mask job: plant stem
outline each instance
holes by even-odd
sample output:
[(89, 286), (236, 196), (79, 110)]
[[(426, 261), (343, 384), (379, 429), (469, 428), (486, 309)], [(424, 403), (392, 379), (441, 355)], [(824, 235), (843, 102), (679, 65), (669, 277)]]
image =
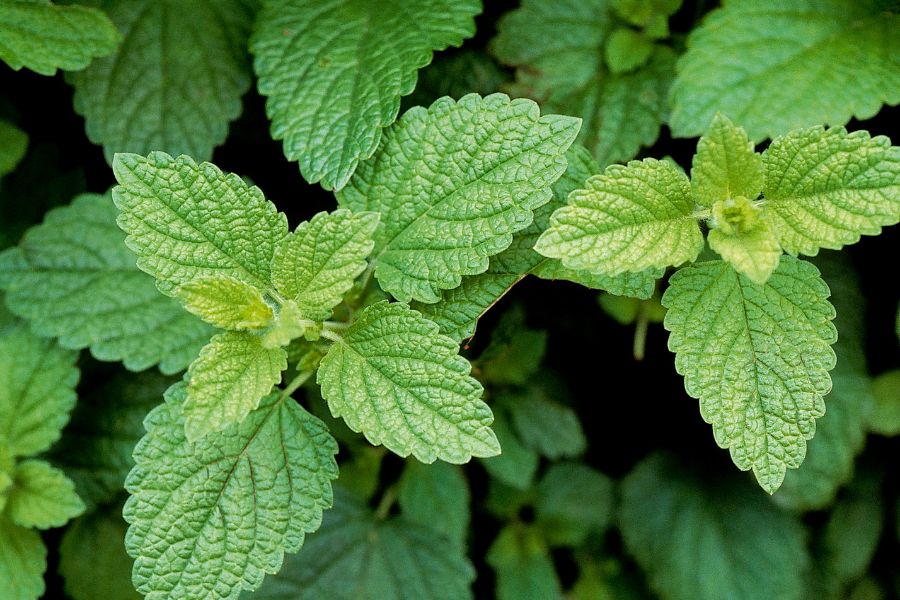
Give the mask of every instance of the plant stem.
[(639, 305), (633, 343), (633, 354), (636, 361), (642, 361), (645, 355), (646, 337), (647, 337), (649, 320), (648, 309), (648, 305), (647, 301), (641, 301)]
[(391, 508), (397, 499), (398, 493), (397, 485), (395, 484), (387, 488), (382, 496), (378, 505), (375, 511), (375, 516), (376, 520), (382, 520), (386, 519)]
[(298, 389), (316, 372), (313, 371), (302, 371), (295, 376), (293, 380), (286, 386), (282, 392), (282, 397), (287, 397), (294, 393)]

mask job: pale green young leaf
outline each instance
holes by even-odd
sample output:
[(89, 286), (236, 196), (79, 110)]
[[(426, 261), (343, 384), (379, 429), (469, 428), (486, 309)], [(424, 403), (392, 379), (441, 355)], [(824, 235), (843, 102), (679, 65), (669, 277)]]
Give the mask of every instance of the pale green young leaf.
[[(14, 170), (17, 165), (24, 156), (27, 149), (29, 140), (28, 135), (7, 121), (0, 120), (0, 178)], [(4, 10), (0, 7), (0, 11)]]
[(900, 370), (895, 369), (881, 375), (874, 379), (872, 387), (872, 392), (875, 402), (874, 407), (868, 422), (869, 431), (884, 436), (895, 436), (900, 435)]
[(781, 245), (788, 253), (814, 255), (822, 248), (838, 249), (858, 241), (861, 235), (878, 235), (883, 226), (896, 224), (900, 219), (900, 147), (892, 146), (888, 137), (880, 136), (872, 138), (864, 131), (848, 133), (844, 128), (826, 129), (815, 127), (796, 131), (774, 139), (763, 155), (766, 172), (764, 192), (771, 221)]
[(415, 460), (408, 460), (399, 482), (398, 502), (405, 519), (436, 531), (454, 543), (464, 546), (469, 525), (470, 515), (469, 505), (470, 499), (468, 484), (460, 467), (439, 461), (429, 465), (423, 464)]
[(516, 68), (516, 83), (511, 91), (516, 95), (531, 97), (540, 102), (545, 111), (578, 116), (584, 120), (579, 138), (602, 166), (633, 158), (642, 146), (650, 145), (656, 140), (668, 110), (667, 99), (669, 87), (674, 76), (675, 54), (669, 48), (657, 47), (646, 64), (633, 72), (616, 75), (608, 72), (604, 64), (604, 46), (615, 25), (606, 0), (543, 2), (539, 0), (525, 0), (521, 7), (504, 15), (498, 23), (498, 34), (490, 46), (500, 61)]
[(509, 421), (509, 417), (503, 407), (495, 407), (494, 412), (494, 421), (492, 427), (502, 451), (498, 456), (480, 459), (481, 464), (492, 477), (506, 485), (517, 490), (527, 490), (531, 486), (539, 464), (540, 457), (536, 451), (523, 445), (514, 432)]
[(587, 180), (584, 188), (570, 193), (568, 205), (556, 210), (550, 220), (550, 227), (541, 235), (534, 249), (548, 257), (560, 259), (565, 267), (614, 275), (682, 264), (695, 260), (703, 246), (703, 237), (693, 213), (694, 208), (689, 181), (686, 175), (668, 161), (646, 160), (629, 162), (628, 166), (612, 165), (601, 175), (594, 176)]
[(242, 0), (102, 0), (98, 3), (109, 15), (124, 38), (114, 55), (95, 61), (88, 69), (70, 76), (75, 88), (74, 107), (85, 118), (87, 135), (95, 143), (103, 145), (106, 158), (111, 163), (116, 152), (148, 153), (158, 149), (174, 155), (185, 153), (200, 160), (209, 160), (214, 147), (225, 141), (229, 125), (242, 111), (241, 97), (250, 87), (251, 77), (247, 43), (253, 16), (249, 3)]
[(207, 434), (220, 431), (235, 423), (239, 423), (259, 405), (260, 399), (269, 394), (273, 386), (281, 381), (281, 374), (287, 367), (287, 353), (282, 347), (267, 348), (263, 346), (263, 337), (245, 332), (225, 332), (214, 337), (188, 369), (186, 399), (182, 408), (185, 424), (185, 433), (188, 441), (195, 442)]
[(250, 331), (264, 329), (273, 323), (275, 316), (271, 306), (267, 304), (260, 290), (247, 283), (229, 276), (206, 276), (183, 283), (173, 290), (173, 295), (182, 302), (186, 310), (214, 326), (224, 329), (236, 331)]
[(831, 376), (833, 384), (830, 394), (825, 397), (826, 413), (816, 424), (816, 435), (809, 443), (806, 457), (799, 469), (787, 471), (782, 487), (772, 498), (779, 504), (794, 510), (821, 510), (831, 505), (840, 486), (848, 482), (853, 474), (856, 455), (862, 448), (865, 440), (866, 424), (874, 402), (872, 386), (867, 371), (864, 348), (864, 322), (866, 302), (858, 286), (854, 270), (846, 257), (841, 253), (827, 252), (817, 257), (816, 263), (832, 294), (830, 300), (836, 311), (834, 323), (838, 331), (838, 338), (834, 345), (837, 361)]
[(147, 433), (134, 450), (135, 465), (125, 484), (130, 494), (123, 513), (130, 525), (126, 539), (126, 550), (135, 560), (133, 579), (136, 588), (149, 600), (184, 598), (236, 599), (242, 589), (253, 590), (260, 586), (265, 574), (279, 571), (285, 552), (298, 552), (306, 534), (319, 527), (323, 510), (332, 504), (331, 482), (339, 474), (334, 457), (338, 446), (322, 423), (292, 400), (277, 393), (268, 396), (240, 423), (190, 444), (185, 437), (182, 409), (187, 387), (179, 382), (167, 392), (165, 403), (152, 411), (145, 421)]
[(831, 347), (837, 336), (832, 321), (835, 311), (827, 299), (830, 292), (813, 264), (785, 256), (765, 285), (755, 284), (723, 261), (707, 262), (681, 269), (672, 278), (662, 301), (667, 310), (664, 325), (671, 333), (668, 346), (676, 355), (676, 370), (684, 376), (687, 393), (700, 400), (701, 416), (712, 425), (717, 444), (730, 450), (733, 461), (742, 470), (752, 469), (760, 485), (771, 495), (780, 487), (787, 469), (800, 467), (806, 453), (806, 443), (815, 433), (815, 420), (825, 413), (824, 395), (831, 390), (830, 370), (835, 366), (835, 355)]
[(64, 578), (66, 594), (75, 600), (141, 600), (142, 596), (134, 589), (131, 579), (133, 560), (125, 553), (124, 543), (127, 527), (119, 512), (119, 505), (86, 515), (72, 522), (66, 530), (59, 547), (59, 574)]
[(670, 16), (678, 11), (682, 4), (682, 0), (611, 0), (610, 3), (617, 15), (628, 22), (636, 26), (643, 27), (653, 22), (654, 18), (661, 15), (666, 17)]
[(75, 364), (78, 353), (60, 348), (55, 341), (36, 337), (22, 323), (7, 328), (0, 333), (0, 439), (5, 439), (8, 450), (13, 457), (33, 455), (45, 451), (60, 435), (60, 431), (69, 419), (69, 414), (76, 402), (75, 386), (79, 378), (79, 371)]
[(745, 275), (753, 282), (761, 285), (765, 283), (778, 266), (783, 251), (766, 215), (760, 215), (752, 225), (742, 230), (735, 229), (731, 234), (719, 229), (710, 230), (707, 238), (710, 248), (719, 254), (737, 271)]
[(265, 291), (270, 288), (272, 259), (278, 245), (288, 234), (287, 220), (257, 187), (248, 185), (237, 175), (224, 173), (209, 162), (198, 164), (187, 155), (174, 158), (161, 152), (153, 152), (147, 157), (130, 154), (118, 154), (113, 162), (113, 169), (120, 186), (113, 188), (113, 198), (121, 213), (118, 219), (119, 226), (127, 233), (126, 243), (137, 255), (137, 266), (155, 277), (160, 290), (171, 296), (178, 285), (203, 277), (230, 276)]
[(698, 142), (691, 169), (691, 184), (695, 202), (704, 206), (711, 207), (717, 202), (740, 197), (755, 200), (763, 189), (765, 178), (762, 157), (754, 151), (754, 147), (743, 128), (737, 126), (723, 114), (717, 112), (709, 126)]
[(619, 524), (626, 548), (648, 576), (650, 585), (662, 600), (757, 600), (761, 598), (777, 598), (781, 600), (800, 600), (806, 597), (805, 573), (811, 562), (806, 549), (804, 528), (796, 517), (781, 511), (742, 480), (736, 481), (694, 472), (670, 457), (656, 454), (641, 462), (625, 479), (622, 485)]
[(58, 68), (71, 71), (82, 69), (89, 65), (93, 59), (112, 53), (118, 44), (120, 37), (114, 25), (102, 11), (77, 5), (54, 5), (48, 0), (5, 0), (0, 6), (0, 58), (14, 70), (19, 70), (24, 67), (43, 75), (53, 76)]
[(510, 390), (498, 396), (498, 402), (502, 402), (509, 411), (513, 427), (519, 438), (525, 446), (552, 460), (557, 460), (563, 457), (574, 457), (584, 452), (587, 442), (577, 415), (573, 409), (557, 400), (566, 396), (565, 388), (561, 382), (545, 373), (526, 388), (518, 390)]
[(303, 175), (311, 183), (320, 182), (328, 189), (341, 189), (348, 182), (359, 162), (372, 156), (379, 144), (383, 130), (397, 118), (401, 97), (413, 92), (417, 70), (431, 62), (432, 51), (460, 45), (475, 32), (474, 17), (482, 10), (479, 0), (426, 0), (413, 3), (373, 3), (368, 0), (330, 0), (314, 3), (292, 0), (266, 2), (257, 22), (251, 45), (260, 93), (267, 96), (267, 112), (272, 121), (271, 132), (274, 138), (284, 140), (284, 152), (288, 159), (298, 161)]
[(45, 215), (44, 223), (29, 229), (19, 246), (0, 253), (0, 288), (6, 290), (8, 307), (17, 315), (30, 321), (32, 330), (43, 336), (59, 338), (60, 346), (77, 350), (90, 347), (92, 355), (99, 360), (122, 361), (129, 370), (140, 371), (157, 364), (162, 372), (172, 373), (185, 369), (213, 333), (213, 329), (184, 311), (176, 302), (160, 294), (151, 278), (136, 268), (134, 255), (125, 245), (125, 236), (116, 224), (117, 211), (109, 196), (85, 194), (76, 197), (69, 206), (53, 209)]
[(462, 546), (452, 543), (435, 531), (401, 517), (382, 520), (348, 494), (335, 489), (335, 507), (326, 514), (321, 527), (298, 554), (286, 557), (284, 566), (278, 574), (269, 578), (257, 593), (245, 596), (246, 600), (373, 600), (396, 599), (462, 600), (473, 598), (469, 587), (475, 576), (475, 570), (465, 556)]
[(346, 332), (332, 346), (320, 364), (317, 376), (323, 394), (334, 417), (342, 417), (352, 430), (363, 433), (372, 444), (381, 444), (401, 456), (412, 455), (427, 464), (439, 459), (455, 463), (464, 463), (474, 456), (486, 457), (498, 454), (500, 449), (490, 425), (493, 419), (491, 411), (481, 399), (483, 387), (469, 375), (470, 365), (458, 352), (458, 346), (453, 340), (440, 334), (436, 325), (405, 305), (380, 302), (365, 308)]
[(496, 573), (496, 600), (562, 600), (563, 596), (561, 585), (554, 566), (552, 558), (539, 530), (535, 528), (519, 524), (511, 524), (502, 529), (488, 551), (487, 561)]
[(578, 133), (579, 119), (557, 115), (541, 115), (537, 105), (528, 99), (511, 100), (501, 93), (483, 97), (471, 93), (457, 101), (443, 97), (427, 109), (415, 106), (384, 134), (383, 142), (372, 159), (360, 165), (347, 187), (338, 194), (339, 204), (356, 212), (370, 210), (383, 214), (375, 235), (374, 272), (382, 288), (401, 301), (439, 302), (441, 290), (459, 287), (463, 276), (481, 274), (489, 268), (489, 258), (509, 247), (515, 233), (526, 228), (533, 222), (533, 211), (551, 200), (551, 185), (566, 171), (565, 153)]
[(559, 260), (544, 257), (534, 251), (534, 243), (547, 226), (551, 215), (555, 209), (565, 205), (568, 194), (573, 190), (583, 186), (586, 179), (600, 170), (588, 151), (576, 143), (566, 154), (568, 165), (565, 174), (552, 185), (552, 200), (536, 210), (533, 223), (515, 236), (509, 248), (490, 259), (489, 270), (480, 275), (465, 277), (459, 287), (444, 291), (440, 302), (433, 304), (413, 303), (413, 307), (440, 326), (441, 332), (458, 341), (474, 336), (478, 319), (514, 285), (528, 274), (549, 280), (567, 280), (594, 289), (606, 289), (614, 293), (646, 298), (652, 294), (655, 282), (663, 273), (659, 270), (610, 276), (565, 268)]
[(620, 74), (635, 70), (643, 65), (648, 61), (654, 50), (654, 43), (640, 32), (627, 27), (620, 27), (611, 33), (605, 43), (605, 61), (607, 66), (612, 74)]
[(884, 103), (892, 105), (900, 102), (900, 38), (895, 34), (900, 25), (900, 16), (881, 9), (877, 0), (797, 0), (787, 3), (777, 0), (727, 0), (722, 8), (713, 10), (688, 38), (687, 51), (678, 63), (678, 74), (672, 89), (672, 111), (670, 125), (675, 135), (685, 137), (700, 135), (717, 112), (722, 112), (744, 126), (753, 141), (775, 136), (796, 128), (825, 123), (835, 126), (844, 124), (853, 117), (864, 119), (874, 116)]
[(63, 468), (68, 477), (74, 481), (78, 495), (89, 506), (112, 502), (123, 490), (126, 476), (134, 464), (132, 452), (136, 444), (144, 434), (143, 419), (161, 401), (164, 392), (173, 382), (172, 378), (149, 371), (141, 374), (120, 374), (98, 385), (79, 398), (69, 423), (63, 431), (60, 441), (51, 448), (47, 457), (54, 464)]
[(295, 232), (283, 239), (277, 248), (273, 259), (272, 272), (273, 284), (279, 293), (297, 303), (300, 313), (304, 318), (320, 321), (330, 318), (333, 309), (350, 289), (354, 281), (366, 268), (366, 259), (374, 245), (372, 237), (379, 220), (379, 214), (367, 212), (355, 214), (342, 208), (330, 213), (319, 213), (300, 225)]
[(41, 460), (30, 459), (19, 462), (16, 466), (13, 485), (9, 491), (4, 515), (14, 523), (24, 527), (44, 529), (61, 526), (84, 511), (85, 505), (76, 493), (74, 485), (62, 471)]
[(7, 600), (36, 600), (42, 596), (45, 590), (43, 575), (46, 568), (46, 559), (47, 551), (38, 532), (14, 524), (0, 515), (0, 598)]
[(539, 483), (534, 504), (536, 521), (550, 544), (580, 546), (591, 533), (602, 534), (611, 523), (614, 513), (614, 492), (612, 479), (584, 465), (576, 463), (559, 463), (550, 468)]

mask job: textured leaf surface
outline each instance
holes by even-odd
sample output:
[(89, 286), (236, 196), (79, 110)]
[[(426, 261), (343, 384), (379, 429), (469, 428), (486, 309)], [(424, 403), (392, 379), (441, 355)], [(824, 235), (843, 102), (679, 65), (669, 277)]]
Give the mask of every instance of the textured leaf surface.
[(167, 394), (166, 403), (151, 411), (145, 423), (148, 433), (134, 450), (136, 465), (125, 482), (130, 495), (123, 513), (130, 525), (125, 548), (135, 560), (133, 578), (136, 588), (150, 600), (178, 597), (237, 598), (242, 589), (257, 589), (265, 574), (279, 570), (285, 553), (298, 551), (306, 534), (319, 527), (323, 510), (332, 503), (331, 481), (338, 476), (334, 456), (338, 448), (323, 424), (290, 399), (272, 393), (243, 422), (191, 445), (184, 436), (184, 420), (181, 411), (186, 391), (184, 384), (176, 384)]
[(583, 123), (579, 138), (602, 166), (634, 158), (641, 146), (653, 144), (668, 111), (667, 102), (668, 91), (674, 76), (675, 55), (669, 48), (659, 47), (643, 67), (629, 73), (615, 74), (609, 73), (603, 61), (605, 44), (614, 26), (606, 0), (543, 2), (536, 0), (526, 0), (521, 7), (502, 17), (498, 24), (498, 35), (492, 42), (493, 51), (500, 61), (517, 68), (513, 94), (532, 98), (540, 102), (544, 110), (582, 117)]
[(254, 186), (249, 186), (237, 175), (224, 173), (210, 163), (198, 164), (186, 156), (175, 158), (160, 152), (152, 152), (147, 158), (132, 154), (118, 154), (112, 166), (120, 186), (113, 189), (113, 198), (121, 213), (117, 223), (127, 234), (126, 243), (138, 255), (137, 266), (156, 278), (159, 289), (168, 295), (180, 284), (202, 277), (229, 276), (264, 290), (269, 289), (271, 277), (270, 266), (277, 245), (288, 233), (287, 218)]
[(805, 546), (805, 530), (796, 518), (780, 511), (769, 501), (746, 484), (692, 472), (669, 457), (654, 454), (638, 465), (623, 482), (619, 522), (626, 547), (647, 574), (652, 588), (665, 600), (756, 600), (763, 597), (796, 600), (807, 597), (804, 574), (810, 563)]
[(546, 544), (537, 529), (517, 524), (504, 527), (488, 551), (487, 560), (496, 573), (496, 599), (501, 600), (559, 600), (563, 598), (562, 589)]
[(786, 4), (778, 0), (727, 0), (724, 7), (711, 12), (688, 39), (686, 52), (678, 63), (678, 74), (672, 89), (673, 108), (670, 123), (674, 135), (688, 137), (701, 134), (717, 111), (721, 111), (745, 127), (753, 141), (775, 136), (796, 128), (820, 124), (843, 125), (853, 116), (863, 120), (874, 116), (885, 102), (892, 105), (900, 102), (900, 38), (895, 34), (900, 26), (900, 16), (880, 9), (878, 0), (799, 0)]
[(35, 531), (15, 525), (5, 518), (0, 516), (0, 597), (11, 600), (35, 600), (42, 596), (45, 589), (43, 574), (46, 568), (46, 549), (39, 534)]
[(9, 492), (5, 515), (14, 523), (24, 527), (45, 529), (64, 525), (67, 521), (83, 512), (85, 507), (75, 490), (74, 485), (62, 471), (41, 460), (24, 460), (17, 464), (13, 484)]
[(472, 456), (493, 456), (500, 452), (499, 446), (490, 425), (493, 419), (490, 409), (481, 401), (482, 387), (469, 373), (470, 363), (457, 354), (458, 346), (453, 340), (438, 333), (437, 326), (403, 304), (380, 302), (363, 310), (340, 341), (335, 342), (321, 362), (317, 378), (333, 416), (343, 418), (350, 428), (365, 435), (372, 444), (380, 444), (402, 456), (412, 455), (427, 464), (439, 459), (455, 463), (466, 463)]
[(94, 143), (102, 144), (108, 162), (116, 152), (146, 153), (157, 149), (175, 155), (184, 153), (203, 161), (210, 158), (214, 147), (225, 141), (229, 125), (241, 112), (241, 96), (251, 87), (250, 63), (246, 48), (253, 16), (250, 3), (242, 0), (193, 0), (187, 3), (176, 0), (104, 0), (100, 3), (122, 34), (123, 40), (117, 52), (92, 64), (89, 68), (71, 77), (75, 87), (74, 107), (85, 118), (87, 135)]
[(687, 393), (700, 400), (701, 416), (712, 425), (715, 439), (721, 447), (730, 449), (733, 461), (742, 470), (752, 469), (762, 488), (772, 494), (782, 483), (786, 469), (799, 467), (806, 455), (806, 443), (815, 433), (815, 420), (825, 413), (824, 395), (831, 390), (830, 370), (835, 366), (835, 356), (830, 346), (837, 337), (831, 321), (836, 311), (827, 300), (830, 291), (812, 264), (786, 256), (765, 285), (756, 284), (735, 272), (727, 262), (713, 261), (684, 268), (675, 273), (662, 300), (667, 312), (664, 325), (671, 333), (668, 346), (676, 355), (676, 370), (684, 376)]
[(281, 372), (287, 368), (287, 353), (282, 347), (264, 348), (262, 337), (245, 332), (228, 332), (214, 336), (190, 367), (187, 376), (188, 383), (186, 399), (183, 408), (186, 438), (192, 443), (208, 433), (220, 431), (233, 424), (239, 423), (258, 406), (260, 399), (271, 391), (273, 386), (281, 381)]
[(264, 329), (274, 321), (274, 313), (258, 289), (240, 280), (228, 277), (204, 277), (179, 285), (174, 292), (175, 296), (182, 301), (186, 309), (216, 327), (231, 330), (255, 330)]
[(682, 264), (695, 259), (703, 246), (703, 238), (693, 213), (694, 207), (688, 178), (674, 165), (666, 161), (646, 160), (629, 162), (628, 166), (615, 165), (608, 167), (604, 173), (588, 179), (584, 188), (570, 193), (568, 205), (559, 209), (551, 216), (549, 228), (542, 234), (534, 248), (545, 256), (560, 259), (565, 267), (615, 275), (628, 271), (634, 272)]
[(158, 363), (165, 373), (174, 373), (186, 367), (213, 333), (211, 328), (187, 313), (175, 302), (159, 293), (150, 278), (136, 267), (134, 254), (124, 245), (125, 236), (116, 225), (116, 209), (108, 196), (85, 194), (75, 198), (71, 205), (47, 212), (43, 224), (30, 229), (19, 246), (0, 254), (0, 286), (7, 291), (7, 304), (14, 313), (30, 321), (32, 330), (43, 336), (58, 337), (62, 346), (73, 349), (90, 348), (93, 355), (100, 360), (121, 361), (131, 370), (144, 370)]
[(470, 514), (469, 508), (470, 496), (467, 481), (460, 467), (439, 461), (427, 466), (415, 460), (408, 460), (399, 483), (398, 501), (404, 518), (409, 521), (434, 530), (455, 543), (464, 545), (469, 526)]
[(746, 275), (752, 282), (763, 285), (779, 264), (782, 251), (767, 215), (761, 215), (755, 218), (755, 222), (739, 229), (730, 227), (710, 230), (707, 238), (710, 248), (719, 254), (739, 272)]
[(751, 200), (757, 199), (763, 188), (765, 175), (762, 158), (755, 150), (745, 131), (733, 123), (724, 115), (717, 113), (706, 131), (699, 141), (692, 163), (691, 176), (691, 184), (695, 200), (699, 205), (710, 206), (719, 201), (741, 196)]
[(311, 536), (300, 553), (286, 558), (284, 568), (251, 597), (261, 600), (317, 600), (323, 598), (338, 600), (369, 600), (400, 599), (464, 600), (472, 597), (469, 585), (475, 577), (475, 571), (460, 548), (432, 530), (402, 518), (378, 520), (369, 509), (359, 504), (347, 494), (335, 492), (335, 507), (325, 515), (321, 529)]
[(568, 166), (565, 174), (552, 185), (552, 200), (535, 211), (533, 223), (515, 236), (509, 248), (490, 259), (489, 270), (482, 274), (463, 278), (461, 286), (443, 292), (440, 302), (434, 304), (414, 303), (413, 307), (440, 326), (441, 332), (459, 341), (474, 335), (478, 319), (514, 285), (529, 273), (543, 279), (572, 281), (593, 289), (606, 289), (614, 293), (645, 298), (652, 294), (655, 282), (662, 272), (625, 273), (615, 276), (597, 274), (565, 268), (559, 260), (544, 257), (534, 251), (534, 244), (547, 226), (551, 215), (555, 209), (565, 205), (569, 192), (583, 186), (586, 179), (600, 170), (586, 149), (577, 144), (572, 146), (566, 155)]
[(432, 51), (459, 45), (475, 31), (474, 17), (481, 11), (479, 0), (426, 0), (413, 3), (373, 3), (366, 0), (329, 0), (322, 2), (291, 1), (268, 1), (259, 17), (251, 44), (261, 94), (268, 96), (267, 111), (272, 121), (272, 134), (275, 139), (284, 139), (285, 156), (299, 162), (303, 176), (312, 183), (321, 181), (324, 187), (340, 189), (348, 182), (359, 161), (370, 157), (378, 146), (382, 129), (396, 120), (401, 97), (412, 92), (416, 82), (416, 71), (431, 62)]
[(536, 523), (541, 527), (550, 543), (574, 546), (581, 545), (590, 533), (602, 534), (611, 522), (614, 512), (614, 493), (612, 479), (584, 465), (575, 463), (559, 463), (551, 467), (538, 485), (535, 506)]
[(900, 147), (891, 146), (890, 140), (882, 135), (872, 138), (864, 131), (848, 133), (842, 128), (830, 129), (814, 128), (795, 131), (775, 139), (763, 155), (766, 171), (765, 195), (776, 234), (783, 248), (789, 253), (815, 255), (819, 248), (839, 249), (843, 246), (857, 242), (861, 235), (878, 235), (883, 226), (896, 224), (900, 219)]
[[(13, 125), (5, 121), (0, 120), (0, 178), (14, 170), (17, 165), (24, 156), (28, 145), (28, 135)], [(4, 10), (0, 7), (0, 11)]]
[(319, 213), (298, 227), (294, 233), (283, 240), (276, 250), (272, 270), (273, 283), (280, 293), (296, 302), (301, 314), (305, 318), (321, 321), (330, 318), (333, 309), (350, 289), (354, 281), (366, 268), (366, 259), (374, 244), (371, 238), (378, 223), (379, 215), (375, 213), (354, 214), (346, 210), (340, 209), (332, 213)]
[(61, 467), (74, 482), (79, 496), (90, 506), (112, 502), (123, 490), (126, 476), (134, 464), (131, 452), (144, 433), (143, 420), (152, 408), (161, 403), (164, 391), (173, 383), (172, 378), (151, 371), (141, 374), (121, 374), (97, 386), (79, 398), (70, 422), (63, 431), (61, 440), (50, 450), (49, 458), (54, 464)]
[(57, 69), (78, 70), (87, 66), (94, 58), (107, 55), (114, 51), (119, 40), (119, 36), (113, 24), (105, 14), (99, 10), (75, 5), (56, 6), (48, 0), (6, 0), (0, 7), (0, 58), (15, 71), (25, 67), (43, 75), (54, 75)]
[(367, 210), (383, 213), (375, 238), (374, 269), (381, 287), (402, 301), (438, 302), (441, 290), (459, 287), (463, 276), (481, 274), (489, 268), (489, 257), (509, 248), (514, 234), (532, 224), (534, 210), (547, 203), (552, 196), (551, 185), (566, 171), (565, 153), (573, 141), (579, 128), (579, 120), (558, 115), (540, 115), (537, 105), (527, 99), (511, 100), (501, 93), (483, 98), (472, 93), (457, 101), (444, 97), (427, 109), (414, 107), (385, 133), (383, 142), (372, 159), (362, 164), (347, 187), (338, 196), (340, 204), (356, 212)]
[(124, 543), (127, 526), (115, 506), (115, 510), (109, 509), (83, 516), (72, 523), (66, 530), (59, 547), (59, 572), (65, 580), (65, 592), (75, 600), (141, 600), (142, 596), (132, 587), (131, 576), (133, 561), (125, 552)]
[(55, 341), (39, 338), (29, 332), (22, 323), (0, 330), (0, 438), (4, 438), (11, 456), (29, 456), (46, 450), (60, 435), (60, 431), (68, 420), (70, 412), (76, 401), (75, 386), (79, 378), (79, 371), (75, 365), (77, 353), (59, 348)]
[(866, 302), (859, 289), (851, 263), (842, 255), (831, 252), (820, 255), (815, 261), (832, 293), (830, 300), (836, 310), (835, 324), (839, 336), (834, 346), (837, 362), (831, 374), (833, 385), (831, 393), (825, 398), (826, 414), (816, 423), (816, 435), (810, 442), (804, 462), (798, 469), (788, 471), (782, 486), (772, 498), (780, 504), (794, 510), (817, 510), (826, 508), (833, 502), (839, 487), (849, 481), (853, 473), (855, 457), (862, 448), (865, 439), (866, 423), (874, 402), (872, 386), (867, 374), (863, 334)]

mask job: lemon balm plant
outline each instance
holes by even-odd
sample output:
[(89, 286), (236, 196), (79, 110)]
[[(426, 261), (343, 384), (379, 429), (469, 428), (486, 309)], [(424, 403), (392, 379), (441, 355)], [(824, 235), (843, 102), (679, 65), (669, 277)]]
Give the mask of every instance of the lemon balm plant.
[[(0, 7), (0, 54), (11, 91), (0, 110), (0, 457), (0, 597), (17, 600), (64, 593), (73, 598), (497, 598), (634, 597), (701, 598), (839, 597), (898, 584), (871, 559), (885, 534), (898, 479), (890, 463), (867, 455), (854, 477), (854, 462), (868, 430), (889, 438), (898, 432), (896, 374), (867, 374), (863, 298), (854, 270), (837, 251), (900, 221), (900, 149), (855, 123), (900, 100), (896, 6), (889, 2), (725, 2), (718, 8), (673, 0), (524, 1), (519, 8), (484, 7), (476, 0), (420, 0), (401, 4), (366, 0), (90, 1), (9, 0)], [(606, 322), (599, 308), (539, 312), (517, 284), (530, 275), (564, 302), (584, 288), (627, 299), (643, 340), (651, 311), (660, 312), (684, 387), (740, 471), (752, 471), (759, 487), (714, 463), (693, 465), (648, 434), (661, 407), (650, 405), (621, 439), (601, 439), (595, 428), (618, 410), (582, 402), (583, 394), (624, 388), (600, 340), (585, 348), (559, 344), (571, 315), (580, 329)], [(65, 140), (51, 126), (30, 130), (30, 88), (42, 80), (25, 68), (74, 90), (72, 101), (86, 132)], [(39, 145), (87, 148), (88, 187), (71, 183)], [(60, 182), (37, 212), (19, 206), (50, 182)], [(826, 526), (806, 527), (797, 513), (828, 509)], [(697, 411), (684, 401), (675, 412), (689, 424)], [(671, 134), (701, 137), (685, 146), (665, 135)], [(67, 525), (61, 537), (36, 531)], [(56, 564), (63, 584), (44, 573)], [(423, 106), (400, 106), (411, 93)], [(590, 357), (581, 379), (572, 368)]]

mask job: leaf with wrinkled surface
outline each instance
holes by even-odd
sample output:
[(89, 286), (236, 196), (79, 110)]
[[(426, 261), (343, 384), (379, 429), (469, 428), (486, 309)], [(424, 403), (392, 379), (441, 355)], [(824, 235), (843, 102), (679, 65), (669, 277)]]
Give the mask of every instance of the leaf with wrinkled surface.
[(86, 507), (75, 491), (74, 485), (62, 471), (41, 460), (30, 459), (19, 462), (16, 466), (13, 484), (8, 493), (5, 515), (14, 523), (23, 527), (44, 529), (61, 526), (71, 519), (81, 514)]
[(275, 316), (271, 306), (267, 304), (261, 292), (256, 288), (240, 280), (225, 276), (219, 277), (202, 277), (180, 285), (174, 290), (174, 294), (183, 304), (186, 310), (214, 326), (233, 331), (246, 331), (261, 330), (272, 324)]
[(704, 206), (711, 206), (719, 201), (742, 196), (750, 200), (756, 199), (764, 188), (765, 175), (762, 157), (755, 152), (753, 145), (742, 128), (737, 126), (723, 114), (717, 113), (699, 141), (692, 161), (691, 176), (691, 184), (696, 202)]
[(0, 597), (11, 600), (34, 600), (42, 596), (45, 590), (43, 575), (46, 568), (46, 559), (47, 551), (38, 532), (14, 524), (0, 515)]
[(279, 571), (285, 552), (298, 552), (306, 534), (319, 528), (323, 512), (332, 502), (331, 482), (338, 474), (334, 456), (338, 447), (322, 422), (312, 416), (291, 399), (276, 393), (266, 397), (242, 422), (192, 444), (185, 439), (182, 407), (187, 390), (180, 382), (167, 391), (166, 402), (152, 411), (146, 420), (147, 434), (134, 449), (135, 466), (125, 483), (130, 495), (123, 512), (130, 525), (126, 539), (126, 550), (136, 560), (132, 578), (137, 589), (149, 600), (196, 597), (236, 600), (242, 589), (251, 590), (258, 588), (265, 574)]

